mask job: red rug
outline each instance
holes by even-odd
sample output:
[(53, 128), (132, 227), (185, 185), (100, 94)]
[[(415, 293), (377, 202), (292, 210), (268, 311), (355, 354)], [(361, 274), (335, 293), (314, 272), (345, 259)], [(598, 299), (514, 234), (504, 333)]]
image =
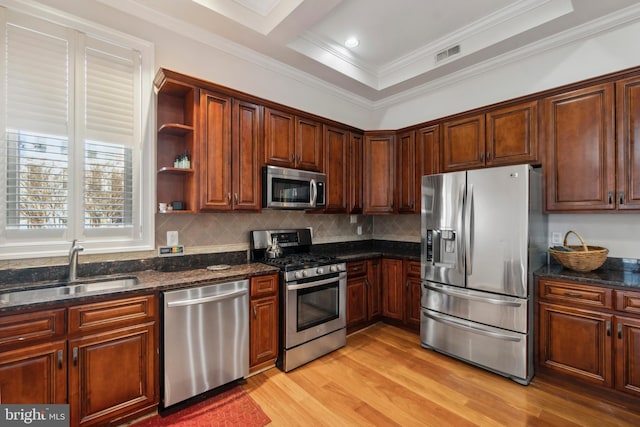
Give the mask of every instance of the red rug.
[(207, 427), (220, 426), (229, 427), (233, 426), (260, 427), (267, 425), (271, 422), (270, 418), (264, 413), (260, 407), (244, 390), (241, 386), (236, 386), (228, 390), (168, 415), (157, 415), (134, 424), (130, 427), (152, 427), (167, 426), (190, 427)]

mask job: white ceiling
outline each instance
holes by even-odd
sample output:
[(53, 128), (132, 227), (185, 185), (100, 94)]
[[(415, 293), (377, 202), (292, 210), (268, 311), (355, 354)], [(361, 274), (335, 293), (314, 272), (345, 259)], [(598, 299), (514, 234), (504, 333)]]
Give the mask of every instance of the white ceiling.
[[(105, 4), (189, 36), (194, 28), (212, 34), (217, 40), (232, 44), (235, 52), (246, 52), (248, 57), (258, 53), (326, 82), (340, 89), (374, 102), (412, 90), (449, 75), (503, 60), (517, 54), (531, 54), (540, 49), (585, 37), (640, 18), (640, 1), (632, 0), (100, 0)], [(459, 44), (459, 53), (436, 63), (437, 53)], [(345, 48), (343, 43), (350, 35), (360, 39), (360, 45), (352, 49)]]

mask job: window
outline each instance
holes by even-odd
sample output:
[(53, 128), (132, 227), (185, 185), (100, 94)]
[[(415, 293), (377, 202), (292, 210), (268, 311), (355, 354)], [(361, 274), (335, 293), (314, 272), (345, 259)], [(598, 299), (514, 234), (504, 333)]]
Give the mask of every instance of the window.
[(0, 128), (3, 132), (0, 141), (0, 160), (5, 166), (0, 173), (0, 258), (16, 258), (65, 255), (73, 239), (79, 240), (88, 251), (95, 253), (153, 249), (153, 220), (154, 190), (153, 160), (155, 156), (150, 108), (152, 97), (152, 46), (146, 42), (59, 14), (47, 16), (46, 12), (17, 7), (9, 9), (0, 7), (2, 30), (0, 37), (0, 80), (4, 90), (0, 91)]

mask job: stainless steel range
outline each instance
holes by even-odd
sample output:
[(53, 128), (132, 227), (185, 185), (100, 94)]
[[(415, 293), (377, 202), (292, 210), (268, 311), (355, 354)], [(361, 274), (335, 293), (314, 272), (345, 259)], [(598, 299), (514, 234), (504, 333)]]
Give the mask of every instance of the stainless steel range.
[(280, 350), (276, 365), (286, 372), (339, 348), (346, 344), (346, 264), (336, 258), (312, 253), (311, 229), (291, 229), (289, 230), (260, 230), (251, 232), (251, 259), (280, 267)]

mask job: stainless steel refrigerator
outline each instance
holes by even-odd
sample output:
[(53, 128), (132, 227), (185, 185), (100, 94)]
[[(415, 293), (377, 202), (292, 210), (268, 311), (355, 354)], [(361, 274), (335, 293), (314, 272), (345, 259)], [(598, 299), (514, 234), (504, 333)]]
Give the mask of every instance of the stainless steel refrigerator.
[(422, 177), (421, 248), (421, 342), (423, 347), (439, 351), (508, 377), (522, 384), (528, 384), (533, 376), (533, 287), (532, 272), (546, 263), (547, 235), (547, 220), (543, 213), (541, 170), (526, 164), (426, 176)]

